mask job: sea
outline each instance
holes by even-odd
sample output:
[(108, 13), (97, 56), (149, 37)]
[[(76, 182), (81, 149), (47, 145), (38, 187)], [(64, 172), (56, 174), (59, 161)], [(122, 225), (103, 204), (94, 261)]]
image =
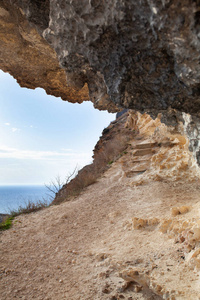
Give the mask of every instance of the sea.
[(6, 214), (10, 212), (11, 210), (15, 210), (20, 206), (24, 206), (28, 201), (36, 202), (44, 199), (50, 202), (49, 196), (48, 195), (49, 191), (48, 191), (47, 187), (40, 185), (27, 185), (15, 186), (11, 185), (9, 186), (0, 186), (0, 214)]

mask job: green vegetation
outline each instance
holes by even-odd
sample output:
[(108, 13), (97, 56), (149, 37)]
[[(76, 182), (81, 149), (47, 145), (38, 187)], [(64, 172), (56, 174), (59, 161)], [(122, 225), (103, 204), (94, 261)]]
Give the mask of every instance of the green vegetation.
[(14, 218), (12, 215), (11, 217), (9, 217), (4, 221), (0, 224), (0, 231), (3, 231), (8, 229), (12, 226), (12, 222)]
[(1, 223), (0, 224), (0, 231), (3, 231), (8, 229), (11, 228), (12, 224), (12, 222), (16, 216), (18, 216), (22, 214), (26, 214), (38, 211), (44, 208), (49, 207), (50, 204), (45, 200), (40, 200), (35, 203), (30, 200), (26, 202), (24, 206), (19, 206), (18, 209), (14, 210), (10, 210), (9, 216)]

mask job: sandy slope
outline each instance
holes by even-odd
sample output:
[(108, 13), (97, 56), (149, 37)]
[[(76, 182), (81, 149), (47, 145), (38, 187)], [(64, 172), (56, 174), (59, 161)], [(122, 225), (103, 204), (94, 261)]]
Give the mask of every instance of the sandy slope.
[[(178, 184), (159, 182), (150, 182), (144, 185), (136, 186), (131, 186), (131, 180), (123, 175), (120, 163), (116, 163), (98, 182), (88, 188), (77, 198), (73, 201), (49, 208), (37, 213), (17, 218), (12, 229), (0, 235), (1, 255), (0, 299), (65, 299), (69, 300), (84, 299), (160, 299), (159, 293), (167, 295), (167, 291), (177, 299), (199, 299), (200, 289), (198, 272), (190, 268), (183, 252), (183, 243), (175, 243), (175, 239), (159, 231), (159, 224), (138, 229), (133, 229), (132, 218), (136, 217), (146, 219), (159, 218), (161, 223), (164, 218), (170, 218), (170, 206), (192, 205), (191, 212), (173, 217), (178, 220), (199, 217), (199, 183), (193, 184), (182, 183)], [(139, 272), (137, 283), (131, 284), (126, 288), (125, 281), (121, 276), (126, 279), (135, 269)], [(139, 293), (134, 290), (140, 290), (139, 285), (143, 285), (143, 289)]]
[[(192, 155), (187, 150), (187, 138), (177, 133), (171, 133), (157, 120), (153, 121), (147, 116), (137, 117), (140, 134), (131, 141), (127, 150), (117, 162), (113, 163), (111, 167), (99, 181), (85, 189), (79, 197), (58, 206), (53, 206), (37, 213), (21, 216), (16, 219), (12, 228), (0, 235), (0, 300), (26, 299), (57, 300), (63, 299), (70, 300), (162, 299), (182, 299), (193, 300), (200, 299), (200, 281), (199, 277), (200, 263), (200, 183)], [(129, 123), (134, 125), (135, 121), (131, 119)]]

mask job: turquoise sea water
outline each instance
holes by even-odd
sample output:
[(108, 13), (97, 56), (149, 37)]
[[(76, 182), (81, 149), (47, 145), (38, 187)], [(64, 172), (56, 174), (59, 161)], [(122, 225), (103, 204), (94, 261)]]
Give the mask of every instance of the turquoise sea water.
[(46, 187), (44, 186), (29, 186), (25, 185), (27, 186), (0, 186), (0, 213), (9, 213), (9, 210), (16, 209), (21, 205), (24, 205), (27, 201), (32, 200), (30, 201), (36, 202), (43, 199), (43, 198), (48, 200), (48, 191)]

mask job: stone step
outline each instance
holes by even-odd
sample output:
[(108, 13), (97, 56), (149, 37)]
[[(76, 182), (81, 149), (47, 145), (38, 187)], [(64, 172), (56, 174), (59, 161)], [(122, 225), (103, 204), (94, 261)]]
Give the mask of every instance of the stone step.
[(139, 158), (139, 155), (138, 157), (134, 157), (133, 161), (131, 157), (130, 161), (121, 161), (122, 165), (123, 166), (128, 169), (133, 168), (140, 168), (145, 165), (145, 166), (149, 166), (150, 164), (151, 159), (150, 158), (148, 159), (136, 159)]
[(153, 155), (155, 152), (155, 150), (151, 148), (148, 148), (144, 149), (138, 149), (134, 151), (133, 150), (133, 155), (136, 156), (142, 156), (150, 154)]
[(135, 145), (135, 149), (145, 149), (152, 148), (157, 146), (157, 143), (143, 143)]
[(145, 168), (144, 170), (136, 171), (129, 171), (125, 172), (126, 177), (130, 178), (144, 173), (146, 170)]

